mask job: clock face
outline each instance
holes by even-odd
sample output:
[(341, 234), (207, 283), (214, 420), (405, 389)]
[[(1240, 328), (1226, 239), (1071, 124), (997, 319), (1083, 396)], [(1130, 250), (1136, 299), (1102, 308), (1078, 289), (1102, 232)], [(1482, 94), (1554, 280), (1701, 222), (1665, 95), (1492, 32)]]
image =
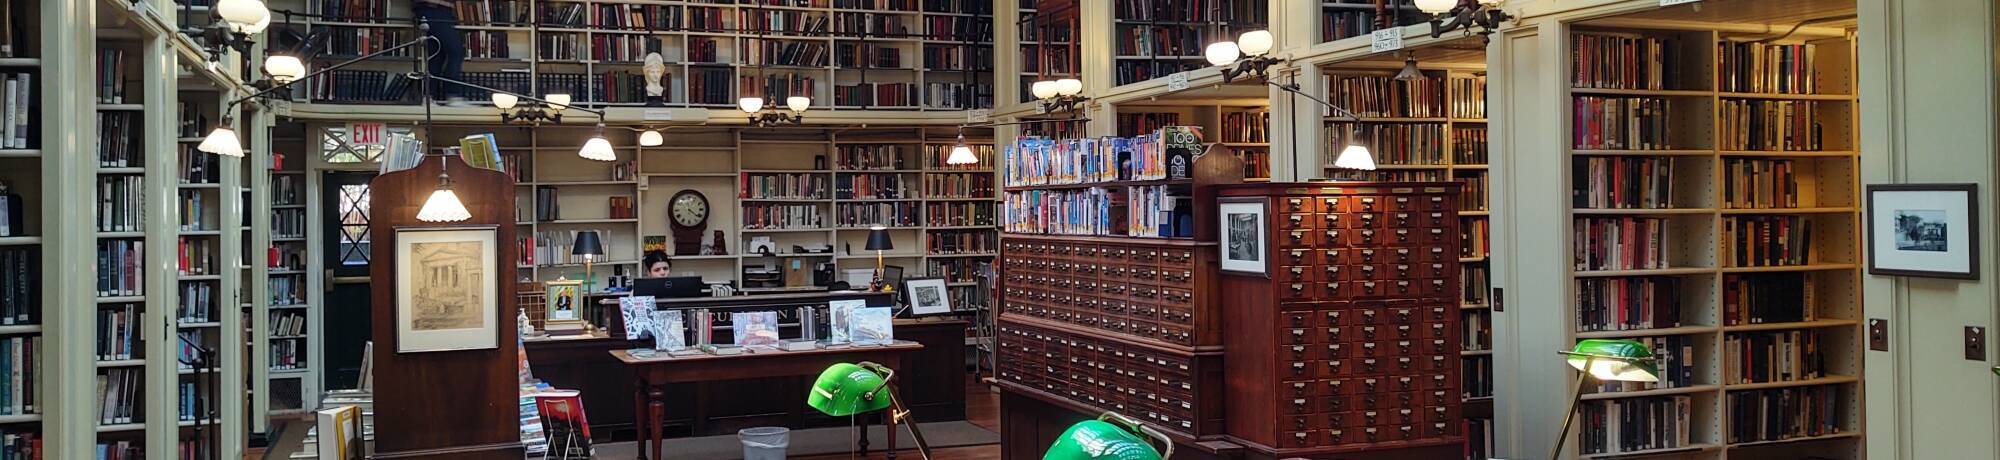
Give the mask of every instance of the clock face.
[(676, 195), (670, 205), (670, 213), (674, 223), (684, 227), (693, 227), (706, 221), (709, 214), (708, 200), (697, 192), (687, 191)]

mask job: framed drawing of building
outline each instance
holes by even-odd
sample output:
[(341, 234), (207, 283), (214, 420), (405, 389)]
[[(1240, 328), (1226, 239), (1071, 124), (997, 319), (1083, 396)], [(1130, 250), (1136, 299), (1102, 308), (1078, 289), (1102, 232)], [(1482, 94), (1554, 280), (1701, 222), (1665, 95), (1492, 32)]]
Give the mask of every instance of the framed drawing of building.
[(487, 226), (418, 227), (397, 229), (395, 255), (397, 352), (402, 353), (486, 349), (498, 348), (497, 227)]

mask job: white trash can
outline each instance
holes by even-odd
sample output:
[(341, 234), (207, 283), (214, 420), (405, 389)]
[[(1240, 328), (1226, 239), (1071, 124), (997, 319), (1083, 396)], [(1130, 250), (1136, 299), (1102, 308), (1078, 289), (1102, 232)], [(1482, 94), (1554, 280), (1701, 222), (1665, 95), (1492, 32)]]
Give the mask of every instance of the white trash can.
[(789, 441), (789, 429), (784, 427), (753, 427), (740, 430), (738, 434), (744, 450), (743, 455), (745, 460), (785, 460)]

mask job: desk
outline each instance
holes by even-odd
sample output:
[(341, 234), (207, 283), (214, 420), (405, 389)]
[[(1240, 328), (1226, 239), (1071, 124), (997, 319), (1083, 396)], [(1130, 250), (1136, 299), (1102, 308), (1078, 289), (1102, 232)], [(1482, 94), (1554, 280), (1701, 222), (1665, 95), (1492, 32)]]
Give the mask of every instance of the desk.
[[(666, 412), (663, 385), (675, 383), (805, 376), (814, 377), (835, 363), (870, 361), (900, 370), (903, 354), (924, 349), (924, 345), (914, 342), (898, 341), (886, 346), (833, 348), (791, 352), (776, 350), (747, 351), (738, 355), (720, 356), (703, 354), (677, 357), (660, 354), (650, 358), (640, 358), (624, 350), (611, 350), (610, 355), (621, 364), (630, 369), (635, 379), (635, 397), (646, 404), (635, 404), (635, 417), (640, 420), (642, 440), (641, 452), (651, 451), (651, 459), (663, 459), (663, 425)], [(893, 453), (895, 430), (892, 424), (887, 431)], [(794, 396), (803, 401), (806, 395), (802, 392)], [(861, 447), (866, 448), (865, 436)]]

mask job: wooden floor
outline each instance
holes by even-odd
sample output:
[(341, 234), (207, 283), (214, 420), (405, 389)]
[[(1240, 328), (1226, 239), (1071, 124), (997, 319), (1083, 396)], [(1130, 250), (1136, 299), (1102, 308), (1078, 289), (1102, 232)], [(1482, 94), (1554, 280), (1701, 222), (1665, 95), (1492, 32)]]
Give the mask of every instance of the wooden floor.
[[(997, 432), (999, 431), (999, 411), (998, 394), (975, 378), (968, 378), (967, 389), (967, 420), (980, 427)], [(933, 450), (931, 460), (949, 460), (994, 459), (1000, 457), (1000, 446), (992, 445)], [(887, 459), (886, 454), (878, 451), (868, 456), (832, 455), (796, 457), (801, 460), (814, 460), (871, 459)], [(922, 459), (914, 448), (897, 451), (899, 460), (917, 460)]]

